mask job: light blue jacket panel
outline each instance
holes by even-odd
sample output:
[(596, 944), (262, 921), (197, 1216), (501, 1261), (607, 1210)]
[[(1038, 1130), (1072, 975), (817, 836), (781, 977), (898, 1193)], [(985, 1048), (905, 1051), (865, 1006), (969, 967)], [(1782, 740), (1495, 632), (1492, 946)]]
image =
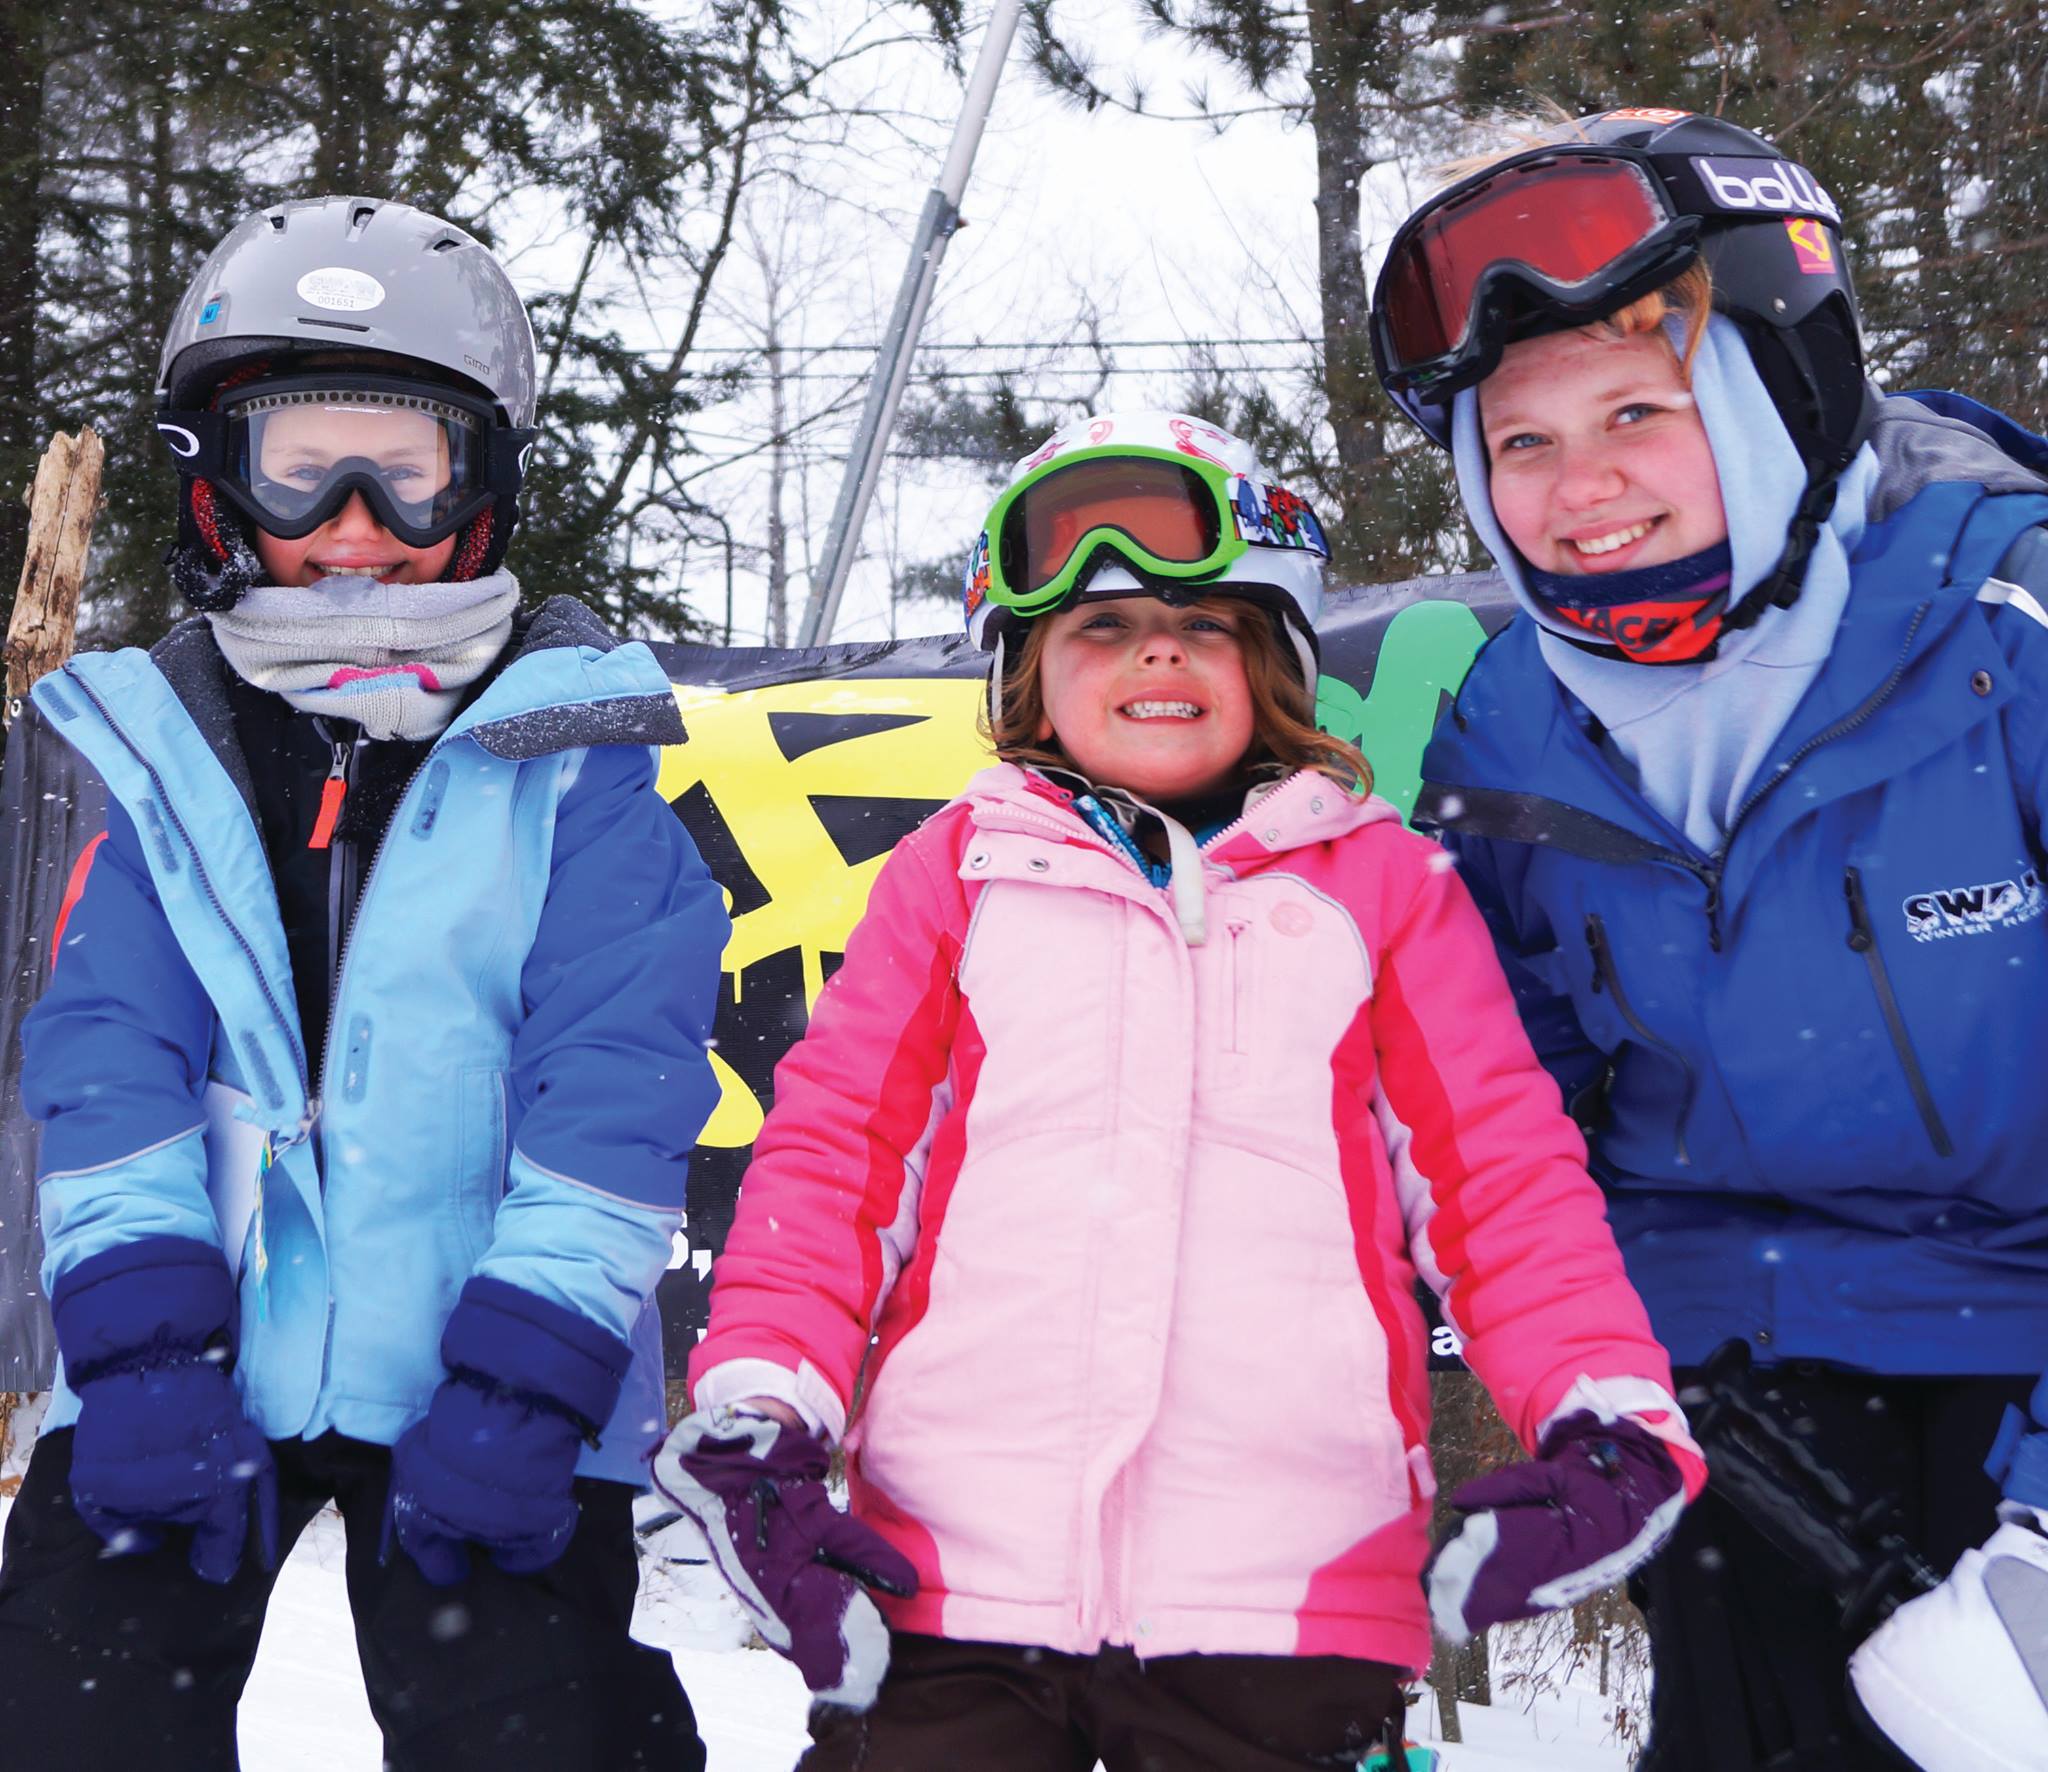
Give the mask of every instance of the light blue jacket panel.
[[(42, 707), (106, 780), (119, 816), (72, 920), (51, 989), (27, 1026), (24, 1100), (44, 1120), (45, 1281), (118, 1240), (155, 1233), (216, 1235), (196, 1123), (207, 1078), (239, 1091), (276, 1155), (240, 1251), (239, 1379), (251, 1418), (273, 1439), (335, 1431), (387, 1445), (421, 1414), (440, 1379), (439, 1332), (467, 1276), (482, 1271), (572, 1309), (633, 1343), (637, 1358), (600, 1448), (584, 1452), (582, 1474), (638, 1481), (664, 1422), (659, 1322), (651, 1303), (683, 1204), (687, 1153), (716, 1098), (706, 1048), (727, 921), (720, 892), (652, 783), (651, 744), (682, 737), (668, 681), (644, 646), (606, 647), (593, 621), (563, 616), (557, 599), (520, 653), (438, 741), (402, 797), (363, 891), (336, 989), (323, 1078), (307, 1080), (282, 926), (255, 822), (231, 774), (165, 674), (141, 652), (81, 657), (37, 689)], [(61, 1393), (55, 1423), (76, 1411)]]

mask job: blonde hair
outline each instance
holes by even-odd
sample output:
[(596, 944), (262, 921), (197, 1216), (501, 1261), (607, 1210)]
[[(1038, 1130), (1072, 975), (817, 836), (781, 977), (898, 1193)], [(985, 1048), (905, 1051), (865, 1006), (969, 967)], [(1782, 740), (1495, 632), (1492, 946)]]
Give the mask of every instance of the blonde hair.
[[(1236, 597), (1208, 597), (1191, 606), (1197, 610), (1245, 615), (1234, 624), (1253, 710), (1253, 739), (1239, 766), (1242, 771), (1275, 764), (1290, 773), (1312, 769), (1361, 794), (1372, 790), (1372, 767), (1357, 747), (1320, 729), (1293, 650), (1277, 629), (1278, 619)], [(980, 719), (982, 734), (1000, 759), (1025, 767), (1075, 769), (1056, 736), (1042, 741), (1036, 735), (1045, 716), (1043, 658), (1049, 622), (1040, 618), (1029, 623), (1015, 655), (1006, 657), (999, 718), (992, 720), (985, 704)]]
[[(1681, 377), (1689, 387), (1692, 368), (1712, 313), (1712, 281), (1704, 259), (1699, 256), (1673, 279), (1602, 319), (1571, 330), (1616, 341), (1660, 330), (1674, 315), (1684, 322), (1684, 348), (1673, 350)], [(1495, 127), (1502, 145), (1454, 158), (1431, 168), (1432, 189), (1438, 191), (1531, 150), (1579, 141), (1591, 142), (1577, 119), (1553, 101), (1545, 101), (1543, 115), (1501, 120)]]

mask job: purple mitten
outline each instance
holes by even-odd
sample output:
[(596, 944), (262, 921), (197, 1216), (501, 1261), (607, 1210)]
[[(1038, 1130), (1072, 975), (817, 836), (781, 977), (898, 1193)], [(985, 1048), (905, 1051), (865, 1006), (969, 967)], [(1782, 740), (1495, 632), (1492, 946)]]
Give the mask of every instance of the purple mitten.
[(672, 1431), (653, 1464), (655, 1486), (703, 1530), (715, 1565), (748, 1611), (763, 1639), (794, 1662), (819, 1700), (863, 1710), (871, 1706), (888, 1661), (888, 1629), (860, 1583), (903, 1598), (916, 1592), (918, 1575), (907, 1559), (865, 1524), (835, 1508), (825, 1486), (830, 1454), (818, 1437), (743, 1408), (718, 1407), (691, 1414)]
[(1625, 1417), (1605, 1421), (1581, 1411), (1554, 1423), (1535, 1457), (1462, 1485), (1449, 1500), (1468, 1516), (1437, 1550), (1425, 1575), (1433, 1624), (1441, 1638), (1456, 1643), (1498, 1624), (1574, 1603), (1620, 1580), (1650, 1557), (1671, 1533), (1686, 1501), (1681, 1471), (1658, 1438)]

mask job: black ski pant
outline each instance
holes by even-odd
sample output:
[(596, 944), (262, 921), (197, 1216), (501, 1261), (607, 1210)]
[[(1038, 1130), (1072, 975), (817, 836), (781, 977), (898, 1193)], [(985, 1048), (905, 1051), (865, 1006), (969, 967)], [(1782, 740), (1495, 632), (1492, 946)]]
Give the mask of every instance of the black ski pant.
[[(1845, 1669), (1856, 1642), (1841, 1630), (1839, 1602), (1758, 1534), (1710, 1485), (1659, 1556), (1631, 1582), (1631, 1593), (1648, 1618), (1654, 1673), (1650, 1734), (1637, 1772), (1887, 1772), (1901, 1763), (1859, 1729), (1848, 1706)], [(1905, 1532), (1941, 1573), (1994, 1529), (1998, 1492), (1981, 1468), (2006, 1404), (2023, 1402), (2035, 1380), (2021, 1377), (1885, 1378), (1809, 1362), (1790, 1362), (1761, 1373), (1822, 1460), (1838, 1469), (1864, 1497), (1895, 1497)], [(1680, 1371), (1681, 1388), (1699, 1375)]]
[[(467, 1581), (446, 1590), (428, 1585), (401, 1549), (379, 1559), (390, 1451), (331, 1434), (314, 1441), (272, 1442), (279, 1478), (280, 1558), (330, 1499), (347, 1526), (345, 1577), (370, 1709), (383, 1732), (388, 1772), (701, 1772), (706, 1756), (669, 1657), (628, 1636), (638, 1576), (629, 1487), (579, 1480), (580, 1525), (562, 1558), (536, 1576), (506, 1576), (479, 1553)], [(113, 1558), (74, 1511), (69, 1482), (72, 1434), (67, 1428), (41, 1436), (7, 1522), (0, 1572), (0, 1762), (28, 1772), (230, 1772), (237, 1766), (236, 1707), (253, 1664), (274, 1576), (260, 1567), (253, 1531), (236, 1577), (224, 1587), (200, 1581), (188, 1565), (190, 1531), (176, 1529), (151, 1553)]]
[(1398, 1712), (1402, 1699), (1399, 1671), (1384, 1663), (1333, 1656), (1173, 1655), (1141, 1661), (1129, 1648), (1104, 1648), (1091, 1656), (898, 1632), (875, 1706), (865, 1714), (818, 1705), (810, 1718), (815, 1745), (799, 1763), (799, 1772), (1089, 1772), (1099, 1761), (1110, 1772), (1299, 1772), (1307, 1767), (1354, 1770)]

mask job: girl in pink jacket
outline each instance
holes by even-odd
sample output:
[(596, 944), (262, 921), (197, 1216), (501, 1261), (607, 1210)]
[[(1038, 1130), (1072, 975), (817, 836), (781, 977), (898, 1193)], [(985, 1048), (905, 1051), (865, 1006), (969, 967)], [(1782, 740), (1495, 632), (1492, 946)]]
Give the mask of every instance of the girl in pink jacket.
[[(989, 724), (999, 761), (892, 853), (803, 1040), (782, 1062), (691, 1369), (696, 1407), (656, 1461), (657, 1482), (703, 1525), (720, 1569), (819, 1695), (807, 1768), (1286, 1768), (1355, 1764), (1399, 1715), (1401, 1682), (1428, 1661), (1431, 1617), (1451, 1637), (1591, 1594), (1648, 1557), (1705, 1478), (1642, 1307), (1625, 1278), (1577, 1132), (1528, 1046), (1484, 927), (1446, 858), (1371, 794), (1366, 760), (1313, 726), (1314, 624), (1327, 545), (1307, 503), (1266, 478), (1248, 446), (1191, 418), (1141, 413), (1078, 421), (1020, 465), (969, 561), (968, 627), (992, 657)], [(1430, 1285), (1501, 1413), (1536, 1459), (1473, 1484), (1462, 1527), (1430, 1564), (1429, 1382), (1417, 1277)], [(824, 1492), (830, 1445), (845, 1447), (850, 1514)]]

